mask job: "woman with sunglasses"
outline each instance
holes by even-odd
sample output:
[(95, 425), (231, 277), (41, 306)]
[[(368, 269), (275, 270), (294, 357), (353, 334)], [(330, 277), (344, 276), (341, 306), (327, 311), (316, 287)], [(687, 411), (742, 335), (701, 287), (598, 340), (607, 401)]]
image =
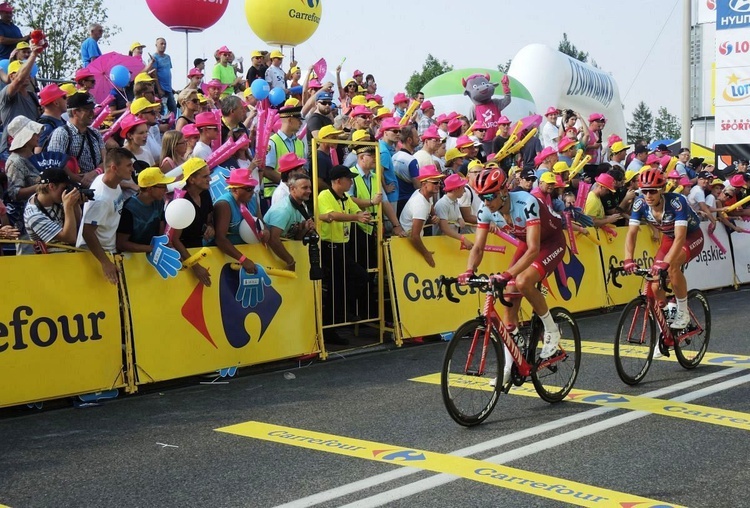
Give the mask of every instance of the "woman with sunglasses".
[(175, 130), (181, 131), (184, 127), (186, 125), (195, 123), (195, 115), (201, 112), (201, 104), (197, 94), (197, 89), (189, 88), (184, 88), (179, 94), (177, 98), (178, 105), (180, 106), (181, 114), (177, 119), (175, 125)]
[[(553, 216), (547, 207), (536, 198), (525, 191), (509, 192), (507, 176), (501, 168), (483, 171), (476, 179), (472, 186), (484, 203), (477, 215), (477, 229), (474, 246), (470, 253), (466, 272), (458, 276), (461, 284), (473, 277), (482, 259), (491, 224), (526, 243), (526, 249), (517, 249), (508, 268), (498, 275), (492, 275), (493, 279), (506, 284), (505, 293), (512, 303), (512, 307), (503, 307), (505, 313), (504, 322), (511, 333), (517, 329), (518, 313), (522, 297), (526, 298), (544, 325), (544, 344), (539, 357), (545, 359), (551, 357), (557, 350), (561, 335), (543, 295), (536, 286), (556, 269), (565, 254), (566, 246), (562, 223), (559, 217)], [(507, 348), (503, 384), (507, 384), (513, 361)]]
[[(692, 259), (700, 254), (704, 240), (699, 218), (689, 205), (684, 195), (664, 192), (666, 181), (662, 172), (657, 169), (647, 169), (639, 174), (638, 181), (641, 194), (634, 202), (626, 240), (623, 267), (626, 272), (631, 273), (638, 267), (633, 258), (637, 238), (642, 220), (662, 233), (660, 246), (655, 256), (651, 269), (652, 275), (656, 276), (663, 270), (667, 270), (677, 303), (677, 313), (669, 327), (676, 329), (684, 329), (690, 322), (687, 300), (687, 283), (681, 267)], [(660, 301), (665, 301), (665, 294), (655, 280), (655, 292)]]

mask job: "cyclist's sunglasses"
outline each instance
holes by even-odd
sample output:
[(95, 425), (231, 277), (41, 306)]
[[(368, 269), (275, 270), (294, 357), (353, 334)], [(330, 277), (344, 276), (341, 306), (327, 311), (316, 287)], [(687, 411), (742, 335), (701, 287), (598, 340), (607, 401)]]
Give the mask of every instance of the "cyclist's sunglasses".
[(657, 194), (659, 191), (659, 189), (641, 189), (641, 191), (642, 193), (651, 195), (652, 194)]
[(479, 197), (482, 201), (486, 202), (487, 201), (492, 201), (496, 198), (498, 194), (496, 193), (492, 193), (490, 194), (485, 194), (479, 195)]

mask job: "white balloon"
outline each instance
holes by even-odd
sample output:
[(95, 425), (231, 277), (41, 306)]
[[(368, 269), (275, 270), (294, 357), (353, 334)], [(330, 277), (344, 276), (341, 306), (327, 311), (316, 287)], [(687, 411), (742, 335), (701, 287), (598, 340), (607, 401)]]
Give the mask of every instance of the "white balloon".
[(239, 227), (239, 234), (243, 241), (248, 244), (258, 244), (259, 240), (252, 230), (251, 226), (250, 226), (246, 220), (242, 220)]
[(175, 229), (184, 229), (190, 225), (194, 220), (196, 215), (195, 209), (192, 203), (186, 199), (180, 198), (172, 201), (168, 204), (165, 210), (165, 219), (169, 226)]

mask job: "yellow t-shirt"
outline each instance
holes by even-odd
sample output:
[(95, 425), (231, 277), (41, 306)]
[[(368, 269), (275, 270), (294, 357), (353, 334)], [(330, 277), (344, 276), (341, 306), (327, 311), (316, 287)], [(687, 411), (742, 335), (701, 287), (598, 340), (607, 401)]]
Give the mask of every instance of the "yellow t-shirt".
[(603, 219), (605, 216), (605, 211), (601, 199), (593, 192), (589, 192), (585, 204), (584, 213), (589, 216), (598, 219)]
[[(355, 202), (349, 197), (343, 202), (334, 195), (331, 190), (327, 189), (319, 194), (318, 199), (318, 204), (319, 214), (322, 215), (332, 212), (336, 212), (350, 214), (355, 214), (361, 210)], [(321, 222), (321, 228), (320, 235), (321, 239), (333, 243), (346, 243), (349, 239), (351, 227), (351, 222), (346, 222), (334, 221), (330, 223)]]

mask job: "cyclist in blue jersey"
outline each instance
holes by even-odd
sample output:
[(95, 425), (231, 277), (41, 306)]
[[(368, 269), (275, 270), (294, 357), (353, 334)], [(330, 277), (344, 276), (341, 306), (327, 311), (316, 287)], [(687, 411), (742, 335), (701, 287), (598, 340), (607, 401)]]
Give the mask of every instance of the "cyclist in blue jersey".
[[(633, 256), (640, 223), (644, 221), (662, 233), (660, 246), (655, 256), (651, 271), (652, 275), (657, 276), (661, 270), (667, 270), (676, 299), (677, 311), (670, 327), (676, 329), (684, 329), (690, 322), (687, 300), (687, 281), (680, 267), (700, 254), (704, 240), (699, 218), (689, 206), (685, 197), (680, 194), (663, 192), (666, 180), (662, 172), (656, 169), (649, 169), (639, 174), (638, 181), (642, 194), (634, 200), (625, 246), (625, 258), (623, 267), (626, 272), (631, 273), (637, 268)], [(656, 294), (660, 301), (665, 302), (665, 294), (660, 288), (655, 287)]]
[[(459, 282), (463, 283), (473, 276), (482, 259), (490, 224), (526, 243), (526, 249), (517, 249), (507, 270), (491, 277), (507, 284), (506, 293), (511, 299), (512, 307), (505, 309), (504, 321), (512, 333), (516, 329), (521, 296), (525, 297), (544, 324), (544, 344), (539, 357), (548, 358), (557, 351), (560, 338), (560, 332), (551, 315), (543, 294), (537, 288), (537, 284), (553, 272), (565, 254), (566, 243), (560, 218), (552, 215), (547, 206), (526, 191), (509, 192), (507, 177), (501, 168), (483, 171), (472, 184), (484, 204), (477, 214), (477, 229), (474, 246), (470, 252), (467, 271), (459, 276)], [(503, 385), (508, 381), (512, 361), (507, 350)]]

